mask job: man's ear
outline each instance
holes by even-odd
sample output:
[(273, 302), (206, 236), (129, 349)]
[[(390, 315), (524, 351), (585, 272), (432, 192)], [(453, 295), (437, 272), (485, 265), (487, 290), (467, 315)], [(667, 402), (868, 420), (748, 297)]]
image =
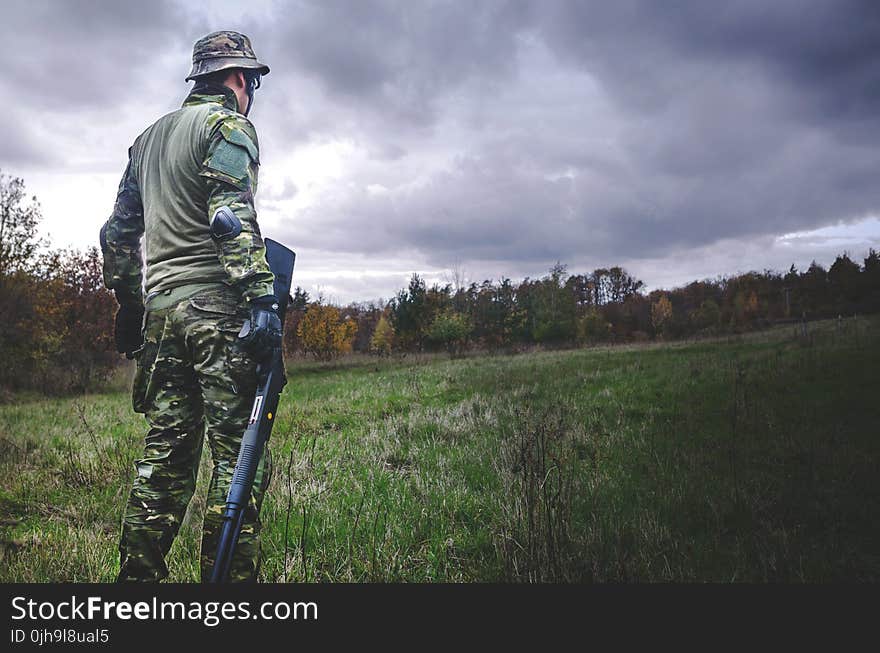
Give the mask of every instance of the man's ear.
[(227, 79), (227, 84), (236, 89), (244, 89), (246, 83), (243, 71), (239, 70), (236, 70), (231, 73)]

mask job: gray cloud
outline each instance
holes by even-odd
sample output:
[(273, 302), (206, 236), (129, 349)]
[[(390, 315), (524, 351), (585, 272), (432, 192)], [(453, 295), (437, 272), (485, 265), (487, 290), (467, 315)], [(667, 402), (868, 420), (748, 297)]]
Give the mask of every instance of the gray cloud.
[(67, 111), (119, 104), (136, 97), (145, 80), (162, 68), (161, 58), (183, 47), (192, 47), (178, 30), (182, 16), (180, 9), (167, 0), (145, 3), (94, 0), (79, 2), (51, 2), (44, 0), (4, 2), (4, 49), (15, 54), (14, 65), (5, 67), (0, 77), (0, 88), (20, 102), (42, 108), (56, 107)]
[[(110, 0), (71, 1), (15, 0), (3, 3), (3, 44), (7, 52), (14, 53), (12, 64), (0, 69), (0, 93), (6, 99), (16, 131), (0, 150), (0, 161), (8, 167), (26, 171), (53, 169), (57, 171), (103, 172), (120, 167), (131, 140), (145, 127), (146, 115), (136, 115), (133, 107), (142, 107), (153, 118), (177, 105), (184, 94), (183, 78), (187, 72), (186, 52), (192, 47), (187, 34), (177, 29), (185, 23), (181, 8), (169, 0), (146, 3), (114, 2)], [(169, 83), (179, 83), (177, 94), (168, 94)], [(171, 57), (179, 60), (179, 69), (167, 66)]]
[(14, 109), (10, 110), (14, 122), (19, 126), (15, 129), (11, 129), (4, 135), (2, 148), (0, 148), (0, 166), (5, 165), (14, 167), (39, 165), (44, 166), (50, 163), (50, 159), (34, 134), (22, 112)]
[(290, 47), (274, 50), (282, 66), (287, 64), (319, 80), (330, 96), (340, 102), (365, 103), (366, 107), (391, 112), (391, 119), (421, 124), (435, 119), (439, 101), (464, 80), (478, 77), (486, 84), (495, 84), (515, 71), (516, 34), (524, 19), (516, 4), (490, 0), (478, 3), (445, 2), (429, 3), (388, 2), (350, 2), (335, 0), (290, 8), (282, 38)]
[[(463, 102), (482, 117), (450, 144), (450, 156), (415, 190), (376, 196), (365, 192), (372, 172), (363, 172), (363, 184), (339, 188), (303, 215), (304, 227), (290, 234), (326, 248), (394, 250), (414, 246), (433, 264), (455, 257), (531, 262), (558, 258), (659, 256), (685, 246), (701, 246), (726, 238), (772, 234), (863, 217), (880, 207), (880, 191), (870, 178), (878, 163), (877, 136), (878, 12), (868, 3), (782, 3), (744, 2), (722, 11), (700, 2), (678, 3), (675, 10), (652, 2), (560, 3), (491, 5), (490, 11), (516, 17), (494, 31), (475, 32), (466, 13), (434, 27), (447, 47), (440, 53), (429, 46), (407, 68), (429, 83), (425, 105), (445, 107), (438, 115), (425, 114), (442, 130), (461, 108), (439, 70), (466, 87), (467, 78), (484, 76), (521, 91), (514, 106), (503, 91), (493, 98), (474, 92)], [(418, 48), (419, 31), (401, 28), (401, 12), (388, 20), (379, 10), (367, 16), (331, 16), (359, 28), (341, 29), (315, 49), (305, 42), (303, 59), (336, 95), (356, 95), (360, 112), (378, 111), (409, 98), (393, 54)], [(476, 33), (492, 51), (504, 52), (505, 67), (490, 59), (477, 73), (442, 54), (465, 52), (470, 62), (481, 50), (472, 46)], [(611, 106), (596, 122), (577, 119), (589, 115), (591, 98), (579, 96), (586, 75), (597, 82)], [(570, 87), (553, 88), (548, 96), (528, 97), (528, 85), (561, 68), (567, 71)], [(521, 44), (532, 37), (554, 54), (544, 69), (525, 74), (531, 52)], [(373, 123), (367, 137), (382, 143), (393, 132)], [(327, 21), (300, 24), (302, 34), (324, 34)], [(352, 61), (369, 67), (371, 73), (349, 82), (361, 70)], [(531, 103), (538, 105), (530, 116), (520, 108)], [(553, 179), (562, 169), (571, 174), (563, 180)], [(605, 146), (600, 136), (613, 125)]]
[[(880, 187), (875, 180), (880, 157), (880, 5), (867, 0), (707, 3), (697, 0), (658, 4), (647, 0), (543, 2), (509, 1), (411, 3), (387, 1), (281, 3), (242, 10), (232, 1), (196, 8), (170, 1), (159, 3), (16, 2), (6, 7), (9, 47), (23, 55), (0, 73), (0, 91), (16, 100), (13, 116), (27, 126), (6, 139), (0, 159), (7, 171), (77, 159), (80, 170), (117, 164), (137, 131), (181, 100), (192, 41), (210, 30), (228, 28), (245, 30), (273, 69), (259, 92), (253, 117), (261, 136), (265, 178), (278, 180), (261, 188), (260, 206), (284, 238), (309, 252), (357, 257), (355, 267), (387, 281), (403, 251), (413, 264), (435, 269), (456, 261), (469, 268), (523, 275), (559, 259), (585, 265), (648, 261), (660, 277), (663, 257), (712, 256), (719, 243), (758, 243), (773, 236), (877, 215)], [(342, 142), (353, 152), (339, 177), (312, 187), (285, 168), (287, 158), (304, 146)], [(372, 281), (348, 275), (338, 286), (363, 292)], [(84, 139), (93, 150), (116, 155), (109, 161), (80, 156)], [(760, 269), (761, 246), (744, 247)], [(293, 214), (282, 212), (292, 198), (302, 202)], [(62, 132), (57, 139), (43, 137), (53, 123)]]

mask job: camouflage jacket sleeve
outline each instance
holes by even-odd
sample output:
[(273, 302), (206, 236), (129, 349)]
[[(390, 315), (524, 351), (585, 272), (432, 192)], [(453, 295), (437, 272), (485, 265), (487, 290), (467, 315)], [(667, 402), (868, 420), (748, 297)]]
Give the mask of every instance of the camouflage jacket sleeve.
[(113, 213), (100, 231), (100, 242), (103, 255), (103, 278), (106, 286), (115, 291), (116, 297), (120, 304), (143, 304), (142, 282), (143, 266), (140, 242), (144, 232), (144, 221), (141, 195), (130, 159), (119, 186)]
[(200, 174), (206, 179), (208, 192), (208, 222), (212, 219), (217, 210), (225, 206), (233, 212), (241, 224), (241, 232), (231, 237), (215, 240), (218, 255), (232, 284), (239, 289), (246, 300), (273, 294), (274, 276), (270, 270), (266, 259), (265, 248), (257, 222), (254, 205), (259, 165), (259, 153), (257, 135), (250, 121), (240, 114), (224, 111), (212, 115), (209, 119), (210, 136), (207, 154)]

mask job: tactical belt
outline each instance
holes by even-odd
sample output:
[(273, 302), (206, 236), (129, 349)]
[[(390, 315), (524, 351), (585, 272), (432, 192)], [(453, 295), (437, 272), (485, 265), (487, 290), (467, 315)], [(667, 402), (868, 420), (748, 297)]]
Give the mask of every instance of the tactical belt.
[(223, 288), (228, 288), (228, 286), (221, 283), (214, 282), (210, 283), (187, 284), (161, 291), (155, 291), (148, 294), (146, 298), (145, 307), (146, 311), (155, 310), (159, 310), (169, 308), (184, 300), (189, 298), (203, 290)]

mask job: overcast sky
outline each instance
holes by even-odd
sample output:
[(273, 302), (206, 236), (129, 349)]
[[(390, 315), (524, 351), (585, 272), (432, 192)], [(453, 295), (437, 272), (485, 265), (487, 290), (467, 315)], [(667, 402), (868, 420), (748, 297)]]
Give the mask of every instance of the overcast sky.
[(3, 0), (2, 43), (9, 56), (0, 74), (7, 129), (0, 142), (0, 169), (23, 179), (44, 207), (44, 227), (55, 245), (83, 247), (97, 243), (99, 227), (110, 213), (130, 142), (152, 121), (178, 107), (187, 93), (192, 43), (211, 30), (234, 29), (250, 35), (258, 56), (271, 66), (250, 114), (260, 137), (262, 162), (257, 207), (263, 233), (289, 245), (298, 252), (296, 280), (306, 288), (340, 302), (389, 297), (416, 271), (441, 282), (456, 267), (470, 279), (540, 276), (557, 260), (576, 273), (619, 263), (655, 288), (752, 269), (806, 267), (813, 258), (827, 266), (844, 249), (860, 262), (870, 247), (880, 247), (880, 3), (873, 0), (639, 1), (450, 1), (152, 2)]

